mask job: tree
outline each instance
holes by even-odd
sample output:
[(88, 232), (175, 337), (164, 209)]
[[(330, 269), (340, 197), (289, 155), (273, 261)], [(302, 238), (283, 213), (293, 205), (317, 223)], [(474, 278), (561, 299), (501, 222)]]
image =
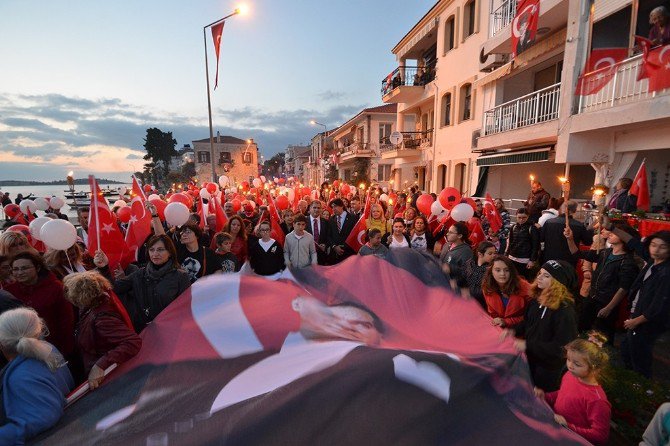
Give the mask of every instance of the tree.
[(363, 183), (368, 184), (370, 183), (370, 177), (369, 175), (371, 162), (369, 158), (359, 158), (354, 159), (354, 170), (353, 175), (355, 179), (355, 184)]
[(182, 167), (181, 171), (182, 175), (190, 180), (192, 178), (197, 176), (197, 173), (195, 167), (195, 163), (191, 161), (192, 162), (186, 162)]
[(269, 159), (265, 161), (263, 167), (263, 171), (265, 176), (278, 176), (284, 171), (285, 161), (285, 152), (279, 152)]
[(167, 176), (171, 159), (171, 157), (179, 155), (175, 149), (177, 142), (173, 137), (171, 132), (163, 132), (157, 128), (149, 128), (146, 135), (144, 147), (148, 153), (144, 156), (144, 160), (149, 161), (153, 164), (152, 171), (156, 183)]

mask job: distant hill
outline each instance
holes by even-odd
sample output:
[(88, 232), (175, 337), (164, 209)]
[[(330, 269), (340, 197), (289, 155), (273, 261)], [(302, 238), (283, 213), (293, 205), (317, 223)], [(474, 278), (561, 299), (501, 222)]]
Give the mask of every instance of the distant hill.
[[(45, 182), (35, 181), (6, 180), (0, 180), (0, 187), (11, 186), (29, 186), (52, 185), (67, 185), (67, 180), (57, 180)], [(99, 178), (96, 178), (99, 184), (125, 184), (124, 182)], [(75, 185), (88, 185), (88, 178), (80, 178), (74, 180)]]

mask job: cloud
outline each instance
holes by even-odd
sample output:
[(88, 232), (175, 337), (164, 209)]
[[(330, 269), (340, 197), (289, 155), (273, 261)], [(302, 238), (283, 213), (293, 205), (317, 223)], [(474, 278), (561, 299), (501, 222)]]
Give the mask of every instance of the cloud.
[(342, 91), (337, 91), (327, 90), (317, 94), (318, 97), (322, 100), (326, 101), (343, 99), (347, 94), (346, 92)]
[[(129, 172), (142, 168), (143, 146), (147, 128), (156, 127), (164, 131), (171, 131), (180, 146), (209, 135), (207, 121), (200, 116), (196, 117), (150, 111), (115, 98), (87, 99), (56, 94), (36, 95), (13, 95), (0, 92), (0, 157), (3, 161), (0, 171), (0, 179), (48, 179), (59, 178), (61, 174), (45, 176), (51, 165), (55, 173), (65, 168), (80, 171), (89, 169), (94, 173), (103, 167), (106, 172)], [(270, 156), (285, 149), (288, 144), (305, 144), (323, 128), (309, 124), (312, 119), (325, 124), (331, 129), (351, 118), (368, 104), (353, 105), (335, 105), (324, 110), (300, 109), (267, 110), (250, 107), (234, 109), (218, 109), (214, 111), (215, 131), (245, 139), (254, 138), (263, 154)], [(340, 93), (328, 91), (321, 94), (336, 99)], [(10, 167), (32, 165), (32, 169)]]

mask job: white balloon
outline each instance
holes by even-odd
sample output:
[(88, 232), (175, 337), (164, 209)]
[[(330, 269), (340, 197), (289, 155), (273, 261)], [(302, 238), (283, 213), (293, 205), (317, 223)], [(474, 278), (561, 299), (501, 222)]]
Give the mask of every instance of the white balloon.
[(382, 190), (384, 193), (388, 193), (388, 187), (384, 186), (382, 189)]
[(49, 203), (45, 198), (39, 197), (34, 200), (35, 206), (37, 210), (46, 211), (49, 207)]
[(52, 220), (51, 218), (47, 217), (38, 217), (30, 222), (29, 227), (30, 233), (33, 238), (37, 240), (41, 240), (40, 231), (43, 225)]
[(40, 236), (42, 241), (50, 248), (58, 250), (66, 250), (73, 246), (77, 238), (76, 228), (68, 221), (60, 219), (52, 219), (43, 225), (40, 230)]
[(379, 200), (384, 202), (388, 202), (389, 197), (388, 196), (387, 194), (382, 194), (379, 196)]
[(228, 185), (230, 181), (228, 177), (224, 175), (221, 175), (219, 178), (219, 184), (222, 188), (226, 188)]
[(261, 180), (258, 178), (254, 178), (252, 181), (253, 186), (257, 188), (261, 186), (262, 184)]
[(263, 183), (267, 182), (266, 177), (262, 175), (261, 174), (260, 178)]
[(186, 223), (190, 215), (189, 209), (182, 203), (174, 202), (167, 205), (164, 211), (165, 219), (170, 225), (175, 226), (180, 226)]
[(65, 204), (64, 200), (62, 198), (56, 197), (51, 197), (49, 201), (50, 203), (50, 207), (53, 209), (57, 210), (62, 208)]
[(21, 210), (23, 214), (29, 214), (35, 212), (37, 209), (34, 201), (29, 199), (26, 199), (21, 201), (19, 205)]
[(277, 184), (279, 183), (279, 179), (275, 177), (273, 181)]
[(150, 195), (149, 195), (147, 199), (149, 200), (160, 199), (160, 196), (156, 194), (152, 194)]
[(291, 189), (287, 189), (287, 194), (289, 201), (289, 202), (293, 202), (295, 197), (295, 192), (293, 188), (289, 188)]
[(473, 217), (474, 213), (474, 209), (467, 203), (458, 203), (451, 211), (451, 217), (456, 221), (466, 222)]
[(317, 190), (312, 190), (310, 195), (313, 200), (315, 200), (319, 199), (319, 191)]
[(211, 195), (210, 194), (207, 190), (206, 188), (202, 188), (199, 192), (200, 197), (204, 199), (210, 199)]
[(445, 210), (439, 201), (440, 200), (435, 200), (431, 205), (431, 214), (436, 216), (440, 216)]
[(113, 205), (113, 207), (119, 207), (119, 208), (127, 206), (127, 203), (123, 200), (116, 200)]

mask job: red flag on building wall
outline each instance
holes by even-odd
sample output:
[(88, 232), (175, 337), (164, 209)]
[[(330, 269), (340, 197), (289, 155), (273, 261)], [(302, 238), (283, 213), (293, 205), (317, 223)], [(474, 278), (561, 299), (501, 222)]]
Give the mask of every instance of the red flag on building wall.
[(616, 71), (617, 64), (625, 59), (628, 54), (628, 48), (597, 48), (592, 50), (587, 60), (583, 71), (578, 80), (575, 94), (585, 96), (594, 94), (598, 92), (608, 84), (613, 77)]
[(493, 231), (498, 232), (503, 226), (503, 220), (495, 206), (495, 204), (492, 198), (488, 192), (486, 194), (486, 199), (483, 204), (483, 210), (490, 227)]
[(88, 251), (93, 257), (98, 249), (102, 250), (106, 255), (109, 261), (109, 268), (113, 270), (120, 265), (124, 269), (129, 262), (129, 252), (124, 237), (117, 224), (117, 220), (115, 216), (110, 210), (108, 204), (101, 191), (93, 175), (89, 175), (89, 183), (91, 190), (91, 198), (90, 213), (88, 231)]
[(646, 166), (646, 162), (643, 160), (635, 177), (628, 194), (637, 196), (637, 209), (648, 211), (650, 210), (650, 197), (647, 178)]
[(146, 201), (146, 197), (143, 190), (140, 186), (135, 177), (133, 175), (132, 180), (132, 193), (131, 191), (132, 200), (130, 205), (131, 211), (131, 216), (125, 236), (125, 241), (129, 251), (135, 260), (137, 257), (137, 252), (139, 248), (151, 234), (151, 214), (146, 209), (145, 205)]
[(534, 44), (538, 26), (540, 8), (540, 4), (539, 0), (517, 0), (517, 12), (515, 17), (512, 22), (512, 49), (513, 57), (515, 57), (527, 49)]
[(222, 36), (222, 32), (224, 27), (225, 21), (220, 23), (212, 26), (211, 29), (214, 46), (215, 50), (216, 58), (216, 66), (215, 85), (214, 89), (216, 89), (218, 85), (219, 56), (220, 54), (220, 44)]
[(365, 206), (364, 210), (356, 225), (350, 233), (345, 242), (349, 246), (355, 251), (353, 252), (358, 252), (365, 242), (365, 235), (367, 230), (366, 221), (370, 216), (370, 210), (371, 206), (370, 201), (370, 195), (368, 195)]

